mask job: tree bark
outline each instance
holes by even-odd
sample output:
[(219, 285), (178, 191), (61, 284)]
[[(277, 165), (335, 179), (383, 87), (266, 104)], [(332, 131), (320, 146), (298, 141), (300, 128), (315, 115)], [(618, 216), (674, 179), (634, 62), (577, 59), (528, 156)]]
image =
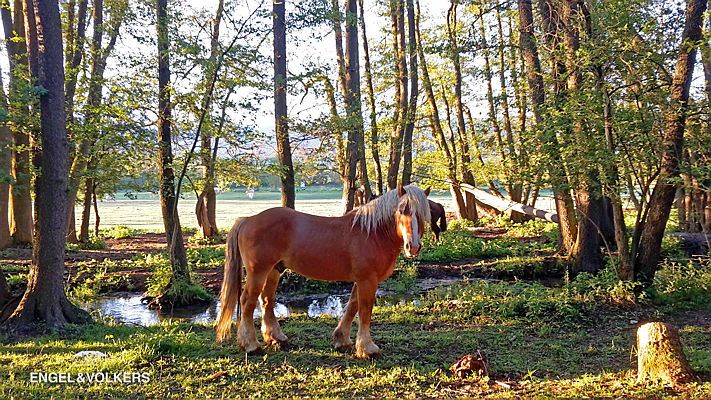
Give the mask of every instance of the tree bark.
[(403, 153), (402, 184), (406, 185), (411, 183), (412, 167), (412, 156), (413, 134), (417, 110), (417, 102), (419, 93), (417, 41), (416, 34), (416, 19), (419, 19), (419, 15), (415, 11), (413, 0), (406, 0), (408, 20), (408, 41), (409, 63), (409, 74), (410, 90), (409, 99), (406, 116), (404, 121), (405, 125), (403, 139)]
[[(419, 18), (416, 22), (417, 47), (422, 75), (422, 83), (430, 110), (429, 117), (429, 124), (439, 149), (443, 153), (445, 160), (448, 174), (447, 175), (450, 185), (450, 189), (457, 218), (461, 219), (463, 218), (468, 219), (466, 206), (457, 174), (456, 148), (450, 148), (442, 128), (437, 102), (430, 78), (425, 56), (419, 28)], [(419, 0), (417, 2), (417, 11), (419, 15)]]
[[(201, 137), (201, 150), (200, 154), (202, 165), (203, 179), (201, 192), (198, 196), (196, 207), (196, 216), (202, 237), (207, 238), (213, 238), (220, 234), (216, 222), (215, 164), (212, 156), (213, 148), (212, 143), (213, 135), (210, 129), (202, 129), (200, 133)], [(219, 38), (220, 26), (224, 9), (224, 0), (219, 0), (217, 10), (213, 21), (212, 28), (210, 51), (209, 60), (216, 60), (219, 55)], [(209, 107), (211, 94), (207, 90), (203, 97), (202, 103)], [(212, 68), (209, 67), (204, 70), (205, 80), (208, 82), (213, 72)], [(209, 113), (207, 113), (205, 118), (209, 118)]]
[(376, 176), (376, 192), (379, 197), (384, 193), (384, 186), (382, 169), (379, 151), (379, 137), (376, 108), (371, 68), (368, 42), (367, 37), (363, 6), (363, 0), (358, 0), (360, 13), (359, 17), (362, 41), (363, 41), (364, 66), (369, 109), (370, 129), (370, 143), (371, 151), (374, 163), (374, 168)]
[[(31, 183), (30, 160), (30, 138), (27, 133), (18, 129), (13, 131), (14, 148), (12, 156), (12, 174), (14, 181), (11, 186), (10, 199), (10, 229), (14, 244), (19, 245), (31, 244), (33, 238), (33, 218), (32, 199), (30, 191)], [(21, 76), (26, 75), (28, 66), (27, 61), (26, 32), (22, 0), (14, 0), (11, 10), (8, 0), (2, 0), (0, 10), (3, 22), (10, 71), (9, 78), (9, 89), (8, 93), (10, 98), (19, 98), (23, 92), (23, 84)], [(27, 105), (15, 106), (10, 102), (9, 107), (10, 112), (25, 119), (29, 112)]]
[(89, 238), (90, 215), (92, 207), (92, 200), (94, 189), (94, 178), (88, 177), (85, 181), (85, 187), (83, 200), (82, 215), (79, 238), (80, 242), (86, 242)]
[(365, 157), (364, 134), (360, 85), (358, 29), (358, 10), (356, 0), (348, 0), (346, 11), (346, 75), (347, 95), (345, 99), (347, 115), (348, 137), (348, 142), (346, 146), (346, 167), (345, 174), (347, 178), (348, 187), (344, 187), (344, 198), (346, 202), (346, 212), (350, 211), (355, 205), (355, 183), (356, 171), (360, 177), (361, 186), (365, 189), (365, 196), (368, 200), (372, 195), (368, 178)]
[[(570, 252), (574, 272), (583, 272), (594, 273), (603, 267), (603, 261), (600, 249), (600, 219), (602, 211), (602, 197), (600, 191), (600, 185), (597, 167), (593, 167), (595, 160), (590, 158), (581, 167), (582, 174), (576, 187), (578, 228), (575, 245)], [(566, 95), (570, 105), (574, 108), (579, 108), (577, 101), (577, 93), (582, 87), (582, 76), (579, 72), (577, 54), (580, 46), (579, 31), (581, 12), (578, 0), (564, 0), (562, 10), (564, 21), (565, 66), (568, 73), (566, 91)], [(580, 117), (572, 115), (572, 128), (574, 137), (577, 143), (592, 143), (594, 139), (589, 134)], [(586, 158), (585, 149), (580, 149), (580, 157)]]
[[(10, 129), (5, 123), (0, 126), (0, 249), (3, 249), (11, 245), (12, 241), (10, 230), (9, 212), (10, 178), (12, 159), (11, 151), (12, 141), (12, 133)], [(0, 88), (2, 97), (5, 98), (4, 91)]]
[(104, 12), (103, 0), (94, 0), (93, 14), (94, 24), (94, 29), (90, 48), (92, 60), (85, 114), (86, 119), (89, 123), (88, 137), (82, 139), (71, 166), (69, 176), (70, 192), (67, 212), (68, 220), (68, 241), (73, 242), (77, 241), (74, 225), (74, 210), (81, 179), (85, 173), (88, 161), (96, 140), (100, 134), (100, 113), (99, 108), (101, 104), (104, 75), (108, 57), (114, 49), (123, 19), (123, 14), (120, 10), (114, 14), (109, 42), (104, 49), (102, 44), (104, 32), (106, 28), (104, 21)]
[[(560, 245), (560, 252), (565, 255), (569, 254), (575, 245), (577, 232), (577, 226), (573, 201), (570, 191), (570, 185), (566, 174), (558, 140), (556, 132), (550, 128), (544, 126), (543, 112), (545, 112), (545, 102), (543, 81), (539, 62), (535, 71), (535, 65), (528, 65), (533, 54), (538, 58), (536, 47), (530, 48), (533, 36), (532, 17), (530, 2), (526, 0), (520, 0), (519, 9), (523, 8), (521, 25), (529, 31), (527, 43), (528, 49), (523, 51), (529, 52), (526, 57), (530, 83), (532, 78), (537, 81), (532, 87), (534, 105), (534, 113), (541, 132), (542, 152), (550, 158), (547, 163), (547, 167), (555, 200), (557, 213), (559, 217)], [(560, 23), (557, 8), (552, 0), (541, 0), (539, 2), (544, 28), (546, 43), (553, 49), (558, 46), (559, 34), (558, 30)], [(565, 66), (553, 55), (550, 61), (551, 78), (553, 87), (552, 91), (555, 97), (556, 107), (560, 101), (561, 95), (560, 73), (564, 72)], [(542, 99), (543, 103), (536, 103)], [(521, 42), (524, 43), (523, 35)]]
[(160, 184), (160, 198), (166, 238), (168, 244), (172, 271), (171, 284), (180, 281), (191, 282), (181, 227), (176, 207), (177, 197), (175, 190), (171, 130), (171, 124), (172, 112), (170, 98), (170, 73), (169, 50), (170, 46), (169, 31), (169, 19), (167, 5), (167, 0), (157, 0), (157, 11), (158, 79), (158, 161)]
[[(457, 135), (461, 156), (463, 182), (476, 187), (474, 176), (471, 170), (471, 160), (466, 127), (464, 117), (464, 107), (462, 101), (462, 78), (460, 54), (457, 31), (457, 3), (453, 2), (450, 7), (447, 14), (447, 30), (449, 42), (449, 53), (454, 71), (455, 87), (455, 103), (457, 123)], [(478, 220), (475, 195), (470, 192), (465, 192), (464, 196), (467, 211), (468, 219), (475, 222)]]
[(396, 188), (402, 155), (405, 125), (408, 103), (408, 75), (406, 59), (404, 24), (404, 7), (403, 0), (390, 0), (390, 10), (392, 22), (394, 58), (396, 60), (395, 71), (397, 78), (397, 83), (395, 87), (395, 108), (393, 118), (393, 130), (391, 134), (388, 167), (387, 182), (389, 190)]
[(280, 165), (282, 203), (283, 207), (295, 208), (295, 190), (294, 169), (292, 159), (288, 129), (287, 110), (287, 94), (286, 90), (287, 70), (286, 65), (287, 61), (286, 46), (285, 0), (274, 0), (273, 5), (274, 62), (274, 88), (275, 110), (275, 125), (277, 148)]
[(678, 329), (671, 325), (660, 322), (651, 322), (640, 326), (637, 330), (638, 381), (643, 382), (649, 380), (661, 380), (673, 385), (683, 384), (697, 381), (698, 377), (694, 373), (689, 364), (683, 351)]
[(701, 38), (702, 18), (707, 6), (707, 0), (689, 0), (686, 12), (686, 20), (677, 57), (671, 90), (671, 103), (665, 112), (665, 127), (662, 137), (662, 146), (661, 167), (658, 179), (648, 204), (648, 212), (639, 238), (635, 260), (635, 277), (649, 284), (652, 280), (658, 265), (662, 240), (676, 190), (673, 179), (679, 176), (679, 160), (682, 154), (687, 111), (691, 81), (696, 57), (696, 44)]
[(36, 228), (33, 244), (33, 257), (28, 278), (27, 288), (17, 307), (7, 321), (8, 325), (18, 330), (27, 329), (33, 322), (41, 322), (52, 328), (60, 328), (67, 323), (90, 322), (89, 314), (73, 306), (66, 297), (64, 289), (65, 236), (66, 232), (65, 205), (67, 200), (68, 182), (67, 170), (68, 144), (65, 109), (63, 56), (60, 13), (57, 1), (27, 0), (24, 7), (26, 21), (30, 67), (37, 84), (46, 90), (39, 98), (42, 152), (36, 152), (36, 164), (42, 169), (35, 180), (36, 208)]

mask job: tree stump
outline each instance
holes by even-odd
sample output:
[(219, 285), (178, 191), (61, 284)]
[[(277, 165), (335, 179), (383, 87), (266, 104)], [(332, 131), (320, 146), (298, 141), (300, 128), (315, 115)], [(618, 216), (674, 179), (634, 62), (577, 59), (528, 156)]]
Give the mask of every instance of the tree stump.
[(674, 385), (692, 382), (698, 379), (693, 372), (684, 354), (679, 336), (678, 329), (671, 325), (660, 322), (650, 322), (639, 327), (637, 331), (638, 375), (638, 381), (655, 380), (659, 379)]

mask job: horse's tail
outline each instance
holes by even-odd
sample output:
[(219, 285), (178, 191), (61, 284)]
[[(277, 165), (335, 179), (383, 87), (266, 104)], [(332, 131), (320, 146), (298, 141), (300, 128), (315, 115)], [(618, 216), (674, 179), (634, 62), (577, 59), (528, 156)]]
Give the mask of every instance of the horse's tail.
[(440, 217), (440, 228), (441, 232), (445, 232), (447, 229), (447, 221), (446, 212), (443, 212)]
[(221, 304), (221, 309), (216, 328), (217, 330), (216, 336), (217, 342), (221, 342), (231, 337), (232, 317), (235, 307), (238, 303), (242, 292), (242, 262), (238, 244), (238, 234), (240, 229), (246, 218), (240, 218), (235, 222), (228, 235), (226, 241), (224, 273), (223, 281), (220, 298)]

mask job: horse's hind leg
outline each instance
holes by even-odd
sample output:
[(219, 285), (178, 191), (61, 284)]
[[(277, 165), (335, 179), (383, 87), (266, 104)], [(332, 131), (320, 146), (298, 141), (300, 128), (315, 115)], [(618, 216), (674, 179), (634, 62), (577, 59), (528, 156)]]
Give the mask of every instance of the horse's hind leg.
[(260, 299), (262, 310), (261, 332), (265, 343), (281, 347), (288, 345), (288, 338), (281, 330), (277, 319), (274, 313), (274, 307), (276, 302), (275, 297), (280, 278), (280, 273), (275, 267), (268, 275), (261, 294)]
[(259, 349), (259, 345), (256, 338), (256, 333), (253, 316), (259, 294), (261, 293), (265, 282), (269, 273), (268, 269), (253, 268), (247, 267), (247, 274), (246, 283), (239, 302), (242, 306), (242, 310), (238, 333), (238, 339), (246, 353), (256, 353)]
[(356, 358), (372, 358), (380, 356), (380, 351), (378, 347), (372, 340), (370, 334), (370, 326), (372, 310), (374, 303), (378, 280), (358, 281), (358, 305), (359, 327), (356, 339)]
[(344, 352), (351, 350), (353, 346), (353, 342), (350, 338), (350, 334), (353, 320), (358, 310), (358, 297), (357, 284), (354, 284), (351, 294), (342, 316), (333, 334), (335, 349), (339, 351)]

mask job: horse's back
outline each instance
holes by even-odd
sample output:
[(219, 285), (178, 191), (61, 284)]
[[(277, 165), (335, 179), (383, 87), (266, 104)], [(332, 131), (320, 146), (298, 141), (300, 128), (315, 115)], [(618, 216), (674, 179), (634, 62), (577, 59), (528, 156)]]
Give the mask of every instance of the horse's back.
[[(299, 212), (289, 208), (278, 207), (265, 210), (247, 219), (239, 232), (239, 240), (241, 251), (246, 258), (258, 264), (273, 265), (282, 261), (286, 267), (306, 276), (326, 280), (343, 280), (343, 270), (337, 265), (348, 261), (350, 245), (349, 236), (351, 231), (348, 217), (323, 217)], [(335, 272), (339, 277), (331, 276)]]

